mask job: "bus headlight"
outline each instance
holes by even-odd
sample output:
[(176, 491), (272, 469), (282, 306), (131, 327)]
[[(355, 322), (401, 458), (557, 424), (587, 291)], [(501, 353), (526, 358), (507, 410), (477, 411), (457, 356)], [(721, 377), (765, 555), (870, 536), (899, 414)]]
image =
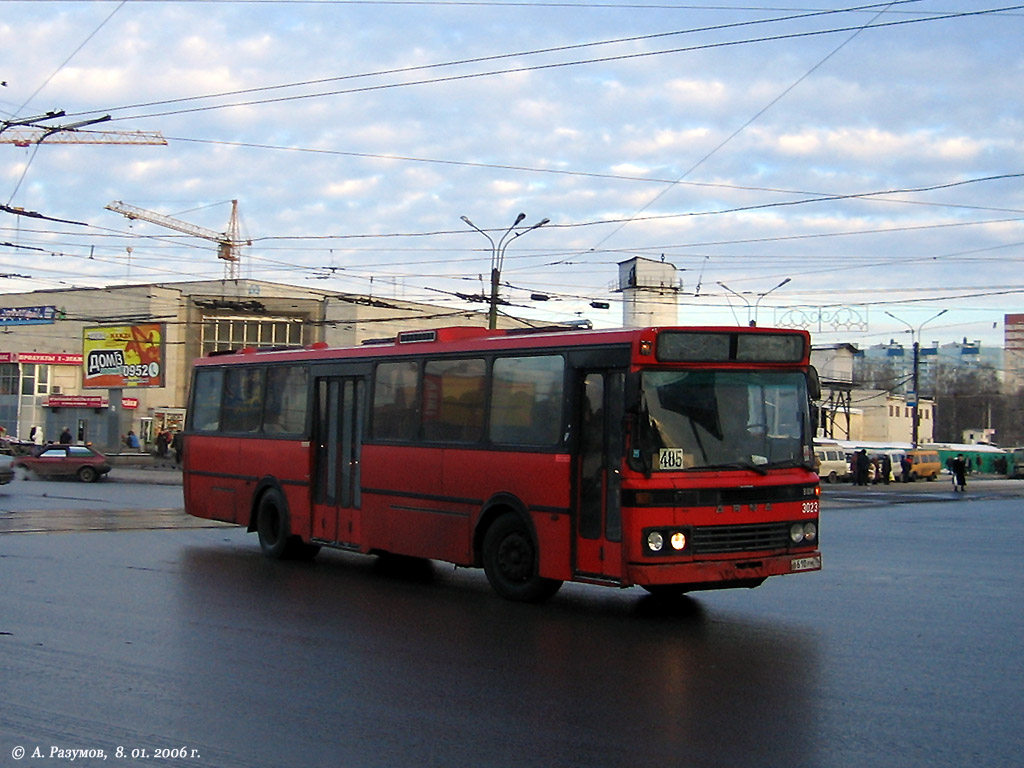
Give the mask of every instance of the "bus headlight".
[(644, 530), (642, 534), (645, 550), (645, 554), (650, 555), (664, 556), (683, 555), (688, 554), (687, 550), (690, 545), (690, 528), (653, 528)]
[(808, 542), (812, 542), (816, 540), (817, 536), (817, 529), (816, 524), (812, 522), (804, 523), (803, 529), (804, 535), (804, 540)]
[(660, 552), (664, 545), (664, 536), (658, 531), (651, 531), (647, 536), (647, 547), (653, 552)]
[(789, 535), (791, 540), (795, 545), (804, 542), (809, 544), (815, 541), (817, 537), (817, 527), (815, 523), (811, 522), (805, 523), (796, 523), (792, 524), (789, 530)]

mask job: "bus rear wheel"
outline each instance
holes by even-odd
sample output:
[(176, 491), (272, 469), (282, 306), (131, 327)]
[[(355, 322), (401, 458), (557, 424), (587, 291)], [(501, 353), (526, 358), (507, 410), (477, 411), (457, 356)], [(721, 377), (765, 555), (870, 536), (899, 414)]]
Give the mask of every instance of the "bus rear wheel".
[(291, 534), (285, 499), (279, 491), (269, 489), (261, 498), (257, 510), (256, 527), (261, 548), (264, 554), (273, 559), (292, 559), (311, 560), (319, 551), (319, 546), (308, 544), (302, 541), (300, 537)]
[(483, 543), (483, 565), (488, 581), (499, 596), (509, 600), (521, 602), (541, 602), (553, 596), (561, 586), (561, 581), (541, 577), (537, 575), (538, 566), (537, 547), (530, 531), (520, 518), (514, 514), (508, 513), (498, 518), (487, 531)]

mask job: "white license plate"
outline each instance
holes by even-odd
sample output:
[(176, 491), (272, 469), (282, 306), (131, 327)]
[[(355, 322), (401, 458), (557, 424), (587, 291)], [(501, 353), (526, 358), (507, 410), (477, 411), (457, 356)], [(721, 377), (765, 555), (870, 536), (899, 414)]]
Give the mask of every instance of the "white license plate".
[(815, 557), (799, 558), (791, 560), (791, 571), (793, 572), (821, 569), (821, 559), (820, 555)]

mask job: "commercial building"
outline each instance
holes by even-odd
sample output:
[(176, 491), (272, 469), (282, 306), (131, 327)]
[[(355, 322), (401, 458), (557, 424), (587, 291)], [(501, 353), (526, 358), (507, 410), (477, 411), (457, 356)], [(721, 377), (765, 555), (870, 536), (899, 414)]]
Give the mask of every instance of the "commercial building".
[(1005, 314), (1004, 319), (1004, 390), (1005, 394), (1016, 394), (1024, 387), (1024, 314)]
[[(207, 281), (52, 290), (0, 295), (0, 425), (8, 434), (27, 440), (34, 426), (48, 440), (55, 440), (66, 426), (78, 442), (92, 442), (105, 451), (119, 450), (129, 429), (139, 435), (144, 447), (153, 444), (159, 431), (181, 429), (193, 359), (214, 351), (245, 347), (298, 346), (321, 342), (334, 346), (356, 345), (367, 339), (393, 337), (398, 331), (445, 325), (486, 325), (485, 314), (399, 300), (313, 289), (254, 280), (217, 280)], [(499, 327), (525, 327), (527, 323), (502, 316)]]

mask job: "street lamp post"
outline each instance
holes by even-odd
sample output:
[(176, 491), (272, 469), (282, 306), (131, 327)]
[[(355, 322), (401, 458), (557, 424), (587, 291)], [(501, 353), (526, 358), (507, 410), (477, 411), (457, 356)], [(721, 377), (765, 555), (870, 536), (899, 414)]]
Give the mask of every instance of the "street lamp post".
[(920, 414), (919, 409), (920, 392), (919, 388), (920, 334), (924, 326), (949, 311), (944, 309), (920, 324), (915, 331), (913, 326), (890, 312), (885, 310), (885, 314), (907, 326), (908, 330), (912, 335), (913, 362), (912, 373), (913, 399), (911, 407), (912, 421), (912, 447), (916, 449), (919, 443)]
[(498, 292), (505, 251), (512, 241), (528, 232), (543, 226), (551, 221), (546, 218), (521, 231), (514, 232), (515, 228), (525, 219), (526, 213), (519, 213), (512, 225), (503, 234), (497, 242), (485, 231), (476, 225), (466, 216), (460, 216), (461, 220), (474, 230), (486, 237), (491, 247), (490, 296), (488, 318), (488, 329), (497, 329), (497, 314)]
[(757, 295), (756, 301), (752, 304), (744, 295), (737, 292), (719, 280), (716, 284), (739, 298), (746, 304), (748, 316), (748, 325), (751, 327), (756, 327), (758, 319), (758, 310), (760, 302), (764, 297), (787, 284), (791, 281), (790, 277), (785, 279), (767, 291)]
[[(751, 305), (749, 301), (746, 297), (732, 289), (721, 281), (717, 281), (717, 285), (741, 299), (746, 304), (747, 310), (747, 316), (748, 324), (751, 324)], [(735, 312), (733, 312), (734, 318), (735, 320)], [(737, 325), (739, 324), (737, 318)], [(731, 308), (731, 302), (730, 304), (730, 310)]]
[(774, 287), (765, 292), (760, 294), (754, 304), (754, 310), (753, 321), (751, 322), (751, 326), (756, 326), (758, 319), (758, 308), (761, 301), (764, 297), (787, 284), (792, 280), (787, 277)]

